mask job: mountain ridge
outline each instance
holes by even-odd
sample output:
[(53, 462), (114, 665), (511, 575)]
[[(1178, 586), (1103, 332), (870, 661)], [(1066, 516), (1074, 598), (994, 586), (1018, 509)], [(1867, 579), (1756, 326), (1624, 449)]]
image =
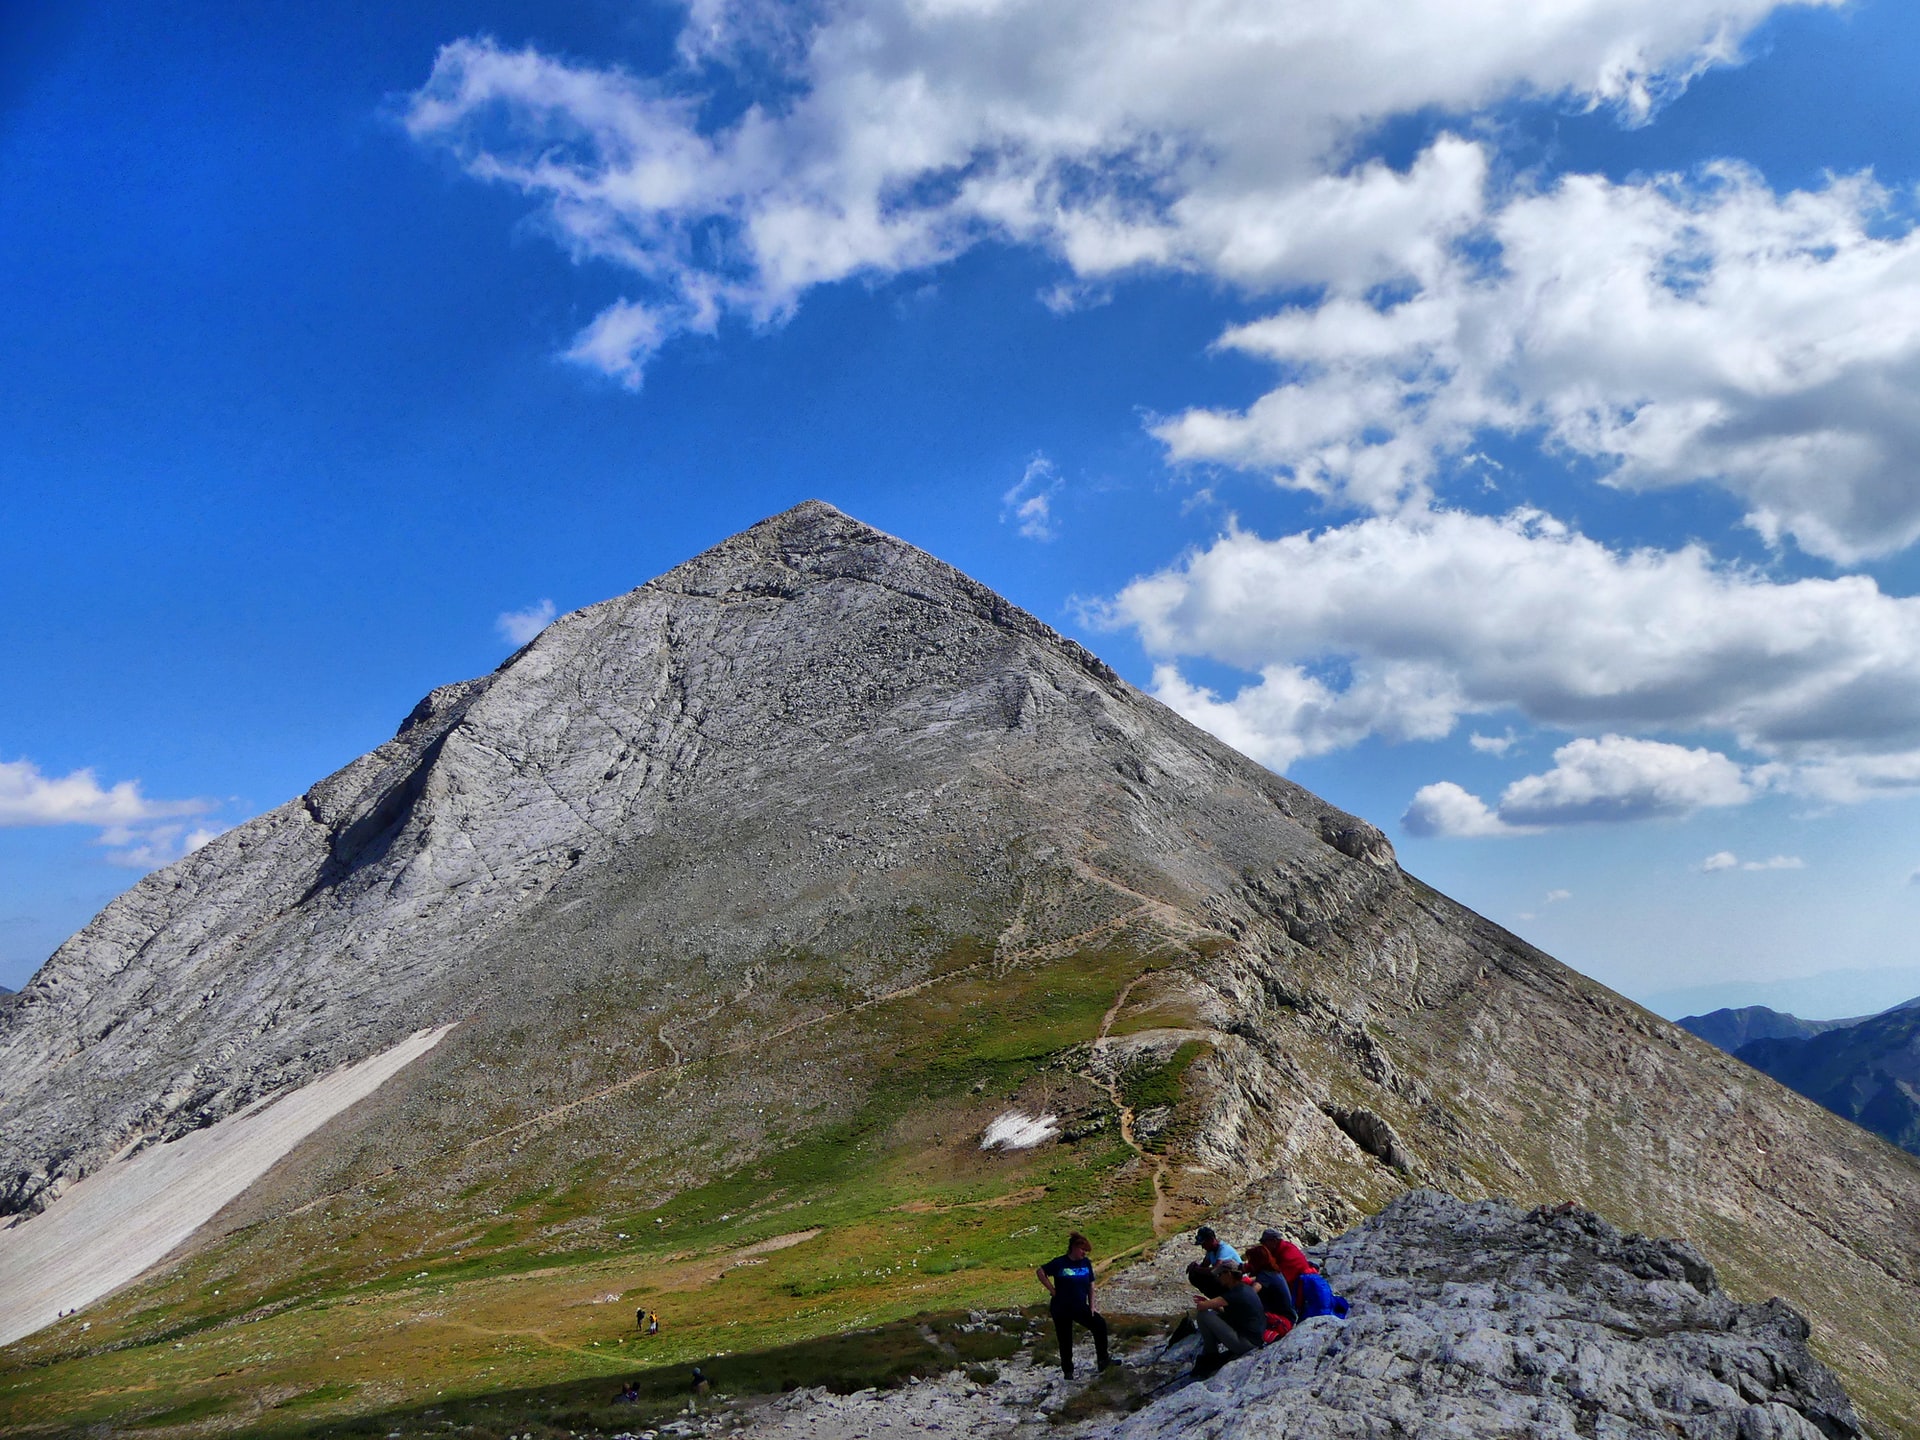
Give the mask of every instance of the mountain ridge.
[[(430, 1052), (303, 1142), (163, 1267), (95, 1310), (96, 1336), (184, 1370), (168, 1383), (218, 1392), (219, 1354), (168, 1360), (158, 1339), (182, 1316), (226, 1315), (212, 1291), (261, 1297), (266, 1337), (378, 1311), (335, 1304), (425, 1265), (459, 1276), (609, 1265), (660, 1225), (650, 1256), (694, 1312), (717, 1287), (675, 1258), (810, 1230), (820, 1236), (728, 1281), (731, 1292), (806, 1325), (844, 1324), (1018, 1283), (1014, 1235), (1074, 1224), (1112, 1253), (1146, 1244), (1270, 1174), (1295, 1221), (1331, 1233), (1413, 1186), (1587, 1204), (1638, 1230), (1690, 1236), (1741, 1294), (1792, 1298), (1871, 1419), (1920, 1427), (1920, 1339), (1898, 1321), (1920, 1294), (1920, 1169), (1912, 1160), (1584, 977), (1403, 872), (1379, 830), (1246, 759), (1129, 685), (1079, 645), (927, 554), (812, 501), (743, 532), (632, 592), (562, 617), (489, 675), (434, 689), (386, 744), (131, 890), (58, 952), (0, 1017), (0, 1208), (30, 1217), (128, 1146), (161, 1144), (422, 1029), (455, 1025)], [(10, 1351), (40, 1385), (108, 1396), (107, 1359), (59, 1327)], [(1061, 1140), (1012, 1157), (981, 1153), (983, 1127), (1009, 1110), (1060, 1116)], [(844, 1306), (826, 1254), (891, 1256)], [(262, 1340), (297, 1383), (300, 1344)], [(568, 1359), (515, 1359), (531, 1384)], [(474, 1364), (441, 1347), (421, 1367)]]
[(1738, 1059), (1910, 1153), (1920, 1154), (1920, 1008), (1908, 1003), (1855, 1023), (1796, 1040), (1756, 1039), (1734, 1051)]
[[(218, 1016), (230, 1022), (263, 997), (275, 1005), (270, 1025), (252, 1027), (284, 1041), (277, 1048), (241, 1045), (238, 1054), (268, 1050), (251, 1072), (225, 1058), (214, 1076), (181, 1061), (148, 1065), (130, 1053), (136, 1075), (160, 1077), (131, 1087), (160, 1095), (159, 1104), (89, 1112), (78, 1127), (98, 1132), (93, 1141), (53, 1141), (51, 1163), (22, 1162), (19, 1136), (35, 1132), (45, 1141), (73, 1132), (75, 1124), (16, 1108), (34, 1060), (52, 1057), (22, 1044), (52, 1026), (74, 1054), (113, 1039), (121, 1024), (59, 1024), (77, 1009), (113, 1014), (131, 958), (167, 939), (179, 913), (196, 972), (224, 967), (202, 1000), (218, 1004), (221, 988), (231, 985), (234, 953), (259, 952), (261, 936), (317, 902), (329, 902), (334, 944), (345, 949), (381, 946), (381, 937), (353, 924), (372, 890), (383, 927), (431, 920), (462, 887), (480, 883), (482, 901), (498, 898), (466, 858), (471, 842), (431, 853), (431, 838), (408, 824), (428, 787), (445, 778), (439, 763), (449, 741), (501, 682), (535, 671), (571, 633), (591, 632), (655, 595), (712, 600), (791, 598), (795, 590), (755, 575), (746, 585), (729, 585), (728, 566), (774, 539), (823, 523), (855, 542), (817, 554), (790, 546), (778, 558), (803, 576), (839, 559), (836, 575), (968, 612), (986, 626), (1043, 644), (1104, 688), (1127, 687), (1105, 662), (951, 567), (915, 550), (911, 564), (860, 564), (861, 551), (884, 541), (888, 561), (909, 548), (815, 500), (742, 532), (629, 593), (566, 615), (487, 675), (433, 689), (404, 719), (393, 739), (314, 784), (306, 792), (141, 881), (56, 952), (21, 992), (22, 1000), (0, 1024), (0, 1056), (11, 1060), (0, 1080), (0, 1214), (32, 1209), (130, 1142), (176, 1135), (241, 1109), (261, 1095), (384, 1048), (413, 1028), (458, 1018), (446, 1008), (414, 1024), (397, 1019), (423, 966), (395, 965), (381, 976), (387, 1004), (373, 1006), (373, 985), (346, 992), (375, 1016), (318, 1028), (284, 1012), (302, 977), (285, 964), (257, 980), (266, 997), (247, 986)], [(515, 857), (530, 889), (542, 893), (600, 838), (589, 817), (567, 813), (568, 799), (537, 784), (522, 790), (509, 822), (487, 839)], [(1323, 817), (1328, 843), (1391, 863), (1391, 846), (1378, 831), (1276, 776), (1255, 781), (1281, 803)], [(237, 872), (243, 881), (265, 880), (259, 903), (200, 932), (192, 915), (204, 889)], [(669, 788), (679, 779), (670, 766), (699, 758), (698, 717), (669, 716)], [(499, 918), (499, 907), (459, 905), (463, 941)], [(1027, 695), (1013, 688), (1000, 698), (1015, 722)], [(1188, 739), (1232, 755), (1196, 729)], [(422, 877), (423, 861), (453, 873)], [(61, 1003), (77, 989), (79, 1006)]]
[(1920, 1154), (1920, 1027), (1913, 1018), (1920, 1013), (1920, 996), (1872, 1015), (1827, 1021), (1809, 1021), (1762, 1006), (1725, 1009), (1676, 1021), (1678, 1025), (1908, 1153)]
[(1723, 1050), (1733, 1054), (1750, 1041), (1766, 1039), (1802, 1040), (1824, 1032), (1858, 1023), (1864, 1016), (1830, 1020), (1808, 1020), (1761, 1005), (1717, 1009), (1706, 1014), (1683, 1016), (1674, 1023)]

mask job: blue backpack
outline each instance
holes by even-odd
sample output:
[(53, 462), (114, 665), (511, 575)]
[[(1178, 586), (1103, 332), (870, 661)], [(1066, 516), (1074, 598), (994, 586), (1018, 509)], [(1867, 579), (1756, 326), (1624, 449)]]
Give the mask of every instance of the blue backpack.
[(1346, 1316), (1349, 1312), (1348, 1302), (1342, 1297), (1335, 1295), (1325, 1278), (1317, 1272), (1308, 1271), (1296, 1278), (1292, 1287), (1297, 1311), (1301, 1320), (1320, 1315)]

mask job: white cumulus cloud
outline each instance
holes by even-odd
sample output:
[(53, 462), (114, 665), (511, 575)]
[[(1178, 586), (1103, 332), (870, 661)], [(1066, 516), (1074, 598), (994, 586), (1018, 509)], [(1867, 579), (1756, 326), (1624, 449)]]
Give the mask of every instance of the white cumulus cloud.
[(1402, 819), (1402, 825), (1409, 833), (1423, 837), (1469, 838), (1530, 833), (1529, 829), (1508, 825), (1481, 799), (1454, 782), (1442, 781), (1429, 784), (1417, 791)]
[(1831, 179), (1821, 190), (1776, 196), (1755, 173), (1722, 162), (1692, 176), (1671, 175), (1625, 184), (1571, 174), (1539, 192), (1492, 204), (1474, 250), (1449, 252), (1388, 305), (1346, 291), (1229, 331), (1221, 343), (1282, 365), (1290, 378), (1242, 412), (1190, 411), (1158, 427), (1173, 457), (1270, 471), (1285, 483), (1379, 510), (1422, 500), (1439, 465), (1468, 451), (1483, 431), (1543, 435), (1558, 450), (1600, 462), (1613, 485), (1641, 489), (1701, 482), (1725, 487), (1742, 501), (1750, 524), (1771, 540), (1790, 535), (1807, 551), (1844, 562), (1901, 549), (1920, 537), (1920, 490), (1910, 481), (1920, 426), (1908, 398), (1920, 376), (1920, 233), (1903, 216), (1905, 202), (1864, 177)]
[(526, 645), (539, 635), (555, 617), (556, 609), (553, 600), (544, 599), (521, 610), (503, 612), (495, 620), (496, 631), (503, 640), (517, 647)]
[(1714, 751), (1616, 735), (1574, 740), (1554, 752), (1555, 767), (1545, 773), (1523, 777), (1505, 787), (1497, 811), (1507, 823), (1545, 825), (1683, 815), (1704, 808), (1745, 804), (1754, 795), (1738, 763)]
[[(516, 188), (536, 202), (547, 230), (577, 257), (608, 260), (630, 272), (640, 296), (602, 314), (568, 353), (636, 386), (646, 359), (675, 333), (709, 329), (727, 312), (761, 323), (784, 317), (814, 285), (928, 267), (989, 238), (1042, 245), (1085, 281), (1143, 267), (1197, 271), (1256, 289), (1325, 282), (1353, 294), (1380, 280), (1438, 274), (1458, 236), (1483, 221), (1488, 157), (1478, 143), (1445, 138), (1404, 172), (1350, 163), (1357, 142), (1389, 117), (1416, 112), (1468, 113), (1511, 96), (1567, 97), (1639, 120), (1706, 66), (1735, 58), (1741, 38), (1781, 0), (1567, 0), (1521, 7), (1468, 0), (1224, 0), (1201, 8), (1171, 0), (997, 0), (993, 3), (863, 0), (813, 8), (771, 0), (691, 3), (675, 72), (649, 77), (471, 37), (446, 44), (404, 116), (417, 140), (449, 151), (475, 178)], [(706, 107), (731, 82), (744, 84), (757, 103)]]
[[(1744, 805), (1756, 792), (1737, 762), (1713, 751), (1617, 735), (1575, 739), (1555, 751), (1553, 769), (1512, 781), (1493, 807), (1451, 781), (1429, 785), (1418, 791), (1401, 821), (1411, 834), (1423, 836), (1467, 837), (1514, 833), (1570, 824), (1684, 816), (1705, 808)], [(1555, 891), (1548, 901), (1566, 896)]]
[(203, 813), (212, 806), (204, 800), (156, 801), (143, 795), (138, 781), (123, 781), (103, 788), (92, 769), (79, 769), (60, 777), (46, 776), (33, 762), (24, 759), (0, 763), (0, 826), (29, 826), (71, 824), (126, 826), (170, 817)]
[[(1564, 730), (1716, 732), (1786, 768), (1768, 783), (1836, 800), (1920, 785), (1920, 600), (1889, 596), (1866, 576), (1788, 580), (1716, 562), (1701, 547), (1615, 551), (1534, 510), (1497, 518), (1448, 511), (1372, 518), (1325, 530), (1267, 539), (1235, 527), (1170, 568), (1134, 581), (1094, 616), (1104, 624), (1131, 626), (1160, 662), (1154, 683), (1160, 698), (1253, 756), (1277, 765), (1366, 737), (1427, 738), (1448, 734), (1463, 716), (1516, 710), (1531, 724)], [(1187, 685), (1177, 665), (1183, 655), (1219, 661), (1262, 677), (1228, 698)], [(1316, 670), (1345, 676), (1339, 685), (1313, 677)]]

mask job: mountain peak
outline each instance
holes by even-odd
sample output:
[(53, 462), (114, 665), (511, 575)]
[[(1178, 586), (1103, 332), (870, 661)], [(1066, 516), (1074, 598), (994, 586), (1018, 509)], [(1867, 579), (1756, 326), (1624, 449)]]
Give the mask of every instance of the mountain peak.
[[(945, 1185), (967, 1206), (992, 1193), (997, 1241), (1078, 1224), (1105, 1235), (1163, 1238), (1265, 1174), (1286, 1177), (1290, 1222), (1329, 1234), (1413, 1185), (1591, 1203), (1632, 1226), (1715, 1237), (1714, 1261), (1747, 1288), (1782, 1286), (1827, 1332), (1841, 1370), (1920, 1374), (1920, 1341), (1870, 1318), (1913, 1310), (1920, 1178), (1904, 1156), (1571, 971), (1401, 872), (1382, 833), (1199, 731), (1036, 618), (929, 554), (813, 501), (751, 527), (631, 592), (563, 616), (492, 674), (435, 689), (387, 743), (128, 891), (57, 952), (0, 1015), (0, 1212), (37, 1212), (120, 1155), (263, 1112), (417, 1036), (438, 1038), (369, 1097), (314, 1132), (223, 1213), (251, 1259), (254, 1293), (305, 1294), (305, 1267), (390, 1275), (392, 1236), (460, 1234), (463, 1258), (498, 1243), (489, 1215), (541, 1257), (565, 1254), (588, 1215), (629, 1217), (717, 1185), (712, 1227), (673, 1244), (731, 1246), (741, 1211), (798, 1230), (831, 1154), (836, 1194), (887, 1197), (848, 1234), (905, 1235), (901, 1190)], [(1012, 1113), (1053, 1118), (1027, 1172), (978, 1144), (991, 1122)], [(976, 1285), (924, 1269), (924, 1304)], [(1774, 1263), (1785, 1232), (1805, 1259), (1792, 1277)], [(939, 1245), (972, 1245), (973, 1220), (940, 1231)], [(998, 1248), (945, 1272), (1009, 1264)]]

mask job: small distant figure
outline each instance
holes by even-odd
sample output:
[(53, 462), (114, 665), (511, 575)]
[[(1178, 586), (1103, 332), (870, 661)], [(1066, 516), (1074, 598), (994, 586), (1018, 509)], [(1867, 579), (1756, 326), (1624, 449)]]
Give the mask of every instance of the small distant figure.
[(614, 1403), (638, 1404), (640, 1398), (640, 1393), (636, 1381), (630, 1379), (615, 1398)]
[(1091, 1245), (1085, 1236), (1076, 1231), (1069, 1234), (1066, 1253), (1036, 1268), (1036, 1275), (1050, 1296), (1049, 1307), (1058, 1339), (1062, 1372), (1069, 1381), (1074, 1377), (1073, 1350), (1073, 1326), (1079, 1323), (1093, 1334), (1097, 1369), (1104, 1372), (1111, 1363), (1108, 1345), (1109, 1328), (1094, 1306), (1094, 1268), (1091, 1262)]
[(646, 1328), (648, 1317), (648, 1311), (644, 1307), (636, 1309), (636, 1328), (644, 1332)]
[(1210, 1226), (1202, 1226), (1195, 1234), (1194, 1243), (1203, 1250), (1203, 1259), (1189, 1264), (1187, 1271), (1188, 1279), (1193, 1288), (1205, 1297), (1218, 1298), (1226, 1293), (1215, 1273), (1218, 1265), (1224, 1261), (1238, 1266), (1242, 1257), (1232, 1245), (1220, 1239)]
[(692, 1371), (691, 1392), (697, 1397), (707, 1396), (711, 1390), (711, 1383), (701, 1367), (695, 1366)]
[(649, 1336), (657, 1336), (660, 1331), (660, 1320), (657, 1312), (649, 1312), (645, 1333)]

